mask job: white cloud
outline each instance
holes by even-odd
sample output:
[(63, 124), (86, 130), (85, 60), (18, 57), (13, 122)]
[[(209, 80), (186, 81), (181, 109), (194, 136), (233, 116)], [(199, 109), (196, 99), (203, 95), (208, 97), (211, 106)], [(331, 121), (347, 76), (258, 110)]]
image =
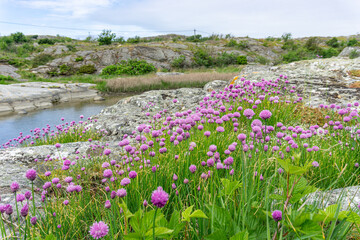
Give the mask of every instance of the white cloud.
[(95, 12), (101, 8), (107, 7), (111, 4), (112, 0), (52, 0), (54, 1), (48, 0), (30, 0), (26, 1), (19, 1), (19, 3), (26, 7), (30, 8), (39, 9), (43, 9), (49, 11), (49, 13), (56, 13), (57, 16), (79, 18), (85, 17), (89, 14)]

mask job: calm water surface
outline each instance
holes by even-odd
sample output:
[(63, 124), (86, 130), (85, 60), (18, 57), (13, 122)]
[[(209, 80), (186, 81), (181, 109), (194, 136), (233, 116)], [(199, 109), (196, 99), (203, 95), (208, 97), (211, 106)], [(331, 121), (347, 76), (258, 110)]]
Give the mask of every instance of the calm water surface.
[(48, 123), (51, 127), (51, 129), (55, 129), (54, 126), (62, 123), (61, 118), (65, 118), (65, 122), (80, 121), (80, 115), (83, 115), (85, 120), (86, 119), (91, 116), (98, 114), (104, 108), (115, 104), (121, 99), (128, 96), (124, 96), (112, 97), (108, 98), (104, 101), (96, 102), (92, 101), (88, 101), (73, 103), (63, 103), (56, 105), (52, 108), (31, 112), (25, 115), (15, 115), (0, 117), (0, 146), (5, 143), (10, 139), (18, 137), (20, 132), (23, 132), (23, 136), (31, 135), (30, 130), (37, 128), (44, 128)]

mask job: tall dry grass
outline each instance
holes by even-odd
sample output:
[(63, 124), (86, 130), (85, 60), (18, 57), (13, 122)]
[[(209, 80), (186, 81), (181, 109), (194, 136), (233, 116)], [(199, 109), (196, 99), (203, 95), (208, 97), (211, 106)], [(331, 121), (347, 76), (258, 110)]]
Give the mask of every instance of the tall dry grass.
[(170, 89), (182, 87), (202, 87), (207, 83), (214, 80), (229, 80), (236, 76), (236, 73), (227, 73), (207, 72), (199, 73), (191, 73), (180, 75), (167, 75), (163, 76), (151, 75), (132, 77), (120, 78), (103, 80), (107, 82), (107, 87), (109, 91), (116, 92), (136, 92), (149, 90), (162, 89)]

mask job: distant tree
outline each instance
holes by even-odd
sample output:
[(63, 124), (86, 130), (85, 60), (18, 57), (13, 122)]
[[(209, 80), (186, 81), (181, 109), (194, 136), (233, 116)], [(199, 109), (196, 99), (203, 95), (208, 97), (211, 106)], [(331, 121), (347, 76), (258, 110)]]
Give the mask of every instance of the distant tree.
[(286, 42), (292, 38), (292, 34), (290, 33), (285, 33), (280, 37), (282, 38), (284, 42)]
[(331, 38), (330, 40), (326, 41), (326, 44), (331, 47), (333, 48), (337, 48), (341, 45), (340, 44), (337, 38), (335, 37)]
[(115, 38), (116, 38), (116, 34), (111, 32), (111, 30), (106, 30), (104, 29), (101, 34), (100, 33), (97, 40), (99, 43), (99, 45), (110, 45)]

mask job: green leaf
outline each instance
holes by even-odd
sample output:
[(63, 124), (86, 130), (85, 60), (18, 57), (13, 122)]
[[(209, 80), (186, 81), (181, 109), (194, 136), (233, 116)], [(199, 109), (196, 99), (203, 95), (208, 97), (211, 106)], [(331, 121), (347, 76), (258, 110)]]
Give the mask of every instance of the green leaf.
[(231, 239), (228, 240), (248, 240), (249, 236), (248, 232), (245, 230), (241, 232), (239, 232), (233, 236), (229, 238)]
[[(136, 233), (141, 233), (142, 221), (142, 211), (140, 208), (134, 215), (131, 219), (129, 223)], [(142, 232), (143, 234), (146, 232)]]
[(226, 239), (226, 232), (222, 230), (218, 230), (209, 235), (205, 237), (205, 239), (210, 240), (215, 240)]
[(182, 215), (183, 219), (180, 221), (184, 221), (189, 222), (190, 220), (190, 215), (192, 211), (193, 207), (193, 205), (189, 207), (184, 211), (183, 210)]
[[(353, 212), (349, 212), (351, 213), (346, 214), (347, 218), (346, 216), (346, 221), (353, 223), (360, 224), (360, 217), (357, 213)], [(345, 212), (340, 212), (339, 217), (340, 219), (340, 215), (345, 215), (344, 213)]]
[(172, 214), (172, 215), (168, 224), (168, 228), (173, 229), (179, 224), (180, 215), (179, 211), (175, 210)]
[(276, 194), (270, 194), (270, 196), (268, 196), (272, 199), (277, 200), (285, 200), (286, 198), (287, 197), (282, 195)]
[(134, 217), (134, 214), (130, 212), (130, 211), (127, 206), (124, 202), (120, 203), (119, 202), (119, 206), (123, 209), (123, 212), (126, 218), (128, 219), (132, 217), (133, 215)]
[[(155, 227), (155, 236), (160, 237), (164, 235), (172, 234), (173, 230), (163, 227)], [(150, 229), (146, 234), (146, 236), (152, 236), (153, 234), (153, 229)]]
[(287, 173), (297, 175), (301, 175), (305, 173), (311, 165), (311, 163), (309, 163), (306, 165), (302, 167), (300, 166), (296, 166), (291, 164), (289, 159), (284, 160), (282, 159), (277, 159), (280, 165)]
[(126, 235), (124, 235), (124, 239), (131, 240), (136, 240), (141, 239), (144, 237), (139, 233), (130, 233)]
[(238, 189), (241, 185), (239, 181), (231, 181), (228, 179), (222, 178), (221, 181), (224, 186), (224, 194), (227, 195), (233, 195), (236, 189)]
[(208, 218), (203, 211), (202, 211), (198, 209), (199, 210), (196, 210), (188, 217), (193, 218), (206, 218), (206, 219)]
[(46, 236), (45, 240), (56, 240), (56, 238), (51, 232), (51, 234)]

